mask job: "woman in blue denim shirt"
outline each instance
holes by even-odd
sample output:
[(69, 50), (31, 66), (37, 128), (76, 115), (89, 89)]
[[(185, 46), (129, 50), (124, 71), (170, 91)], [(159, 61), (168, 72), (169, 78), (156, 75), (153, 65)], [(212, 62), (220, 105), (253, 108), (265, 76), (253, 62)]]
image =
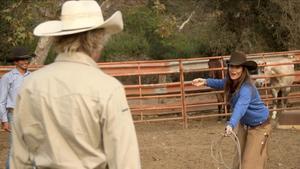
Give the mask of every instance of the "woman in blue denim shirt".
[[(268, 140), (271, 130), (271, 125), (269, 121), (269, 110), (261, 99), (258, 91), (251, 81), (249, 71), (257, 69), (257, 63), (253, 61), (247, 61), (245, 53), (239, 52), (233, 52), (228, 62), (228, 67), (226, 79), (206, 79), (198, 78), (193, 80), (193, 85), (198, 86), (208, 86), (217, 89), (224, 89), (226, 99), (230, 103), (232, 114), (225, 128), (225, 135), (229, 135), (233, 132), (233, 128), (237, 128), (237, 135), (239, 139), (242, 153), (242, 169), (262, 169), (266, 168)], [(233, 168), (238, 168), (238, 163), (236, 160)]]

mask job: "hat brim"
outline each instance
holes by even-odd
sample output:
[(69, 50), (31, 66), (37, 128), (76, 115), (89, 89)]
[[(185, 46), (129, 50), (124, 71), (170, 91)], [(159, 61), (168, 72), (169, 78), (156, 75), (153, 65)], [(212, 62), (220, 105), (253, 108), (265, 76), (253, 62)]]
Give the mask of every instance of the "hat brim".
[(104, 29), (111, 34), (115, 34), (121, 32), (123, 29), (123, 22), (122, 15), (120, 11), (117, 11), (109, 18), (102, 23), (102, 24), (84, 28), (68, 30), (63, 30), (62, 27), (62, 22), (58, 20), (50, 21), (45, 22), (38, 25), (34, 30), (34, 35), (39, 36), (60, 36), (74, 34), (82, 32), (85, 32), (90, 30), (103, 28)]
[(227, 61), (227, 64), (230, 65), (240, 65), (245, 67), (249, 70), (256, 70), (257, 68), (257, 63), (254, 61), (246, 61), (243, 63), (236, 63)]
[(245, 66), (248, 70), (256, 70), (257, 68), (257, 63), (254, 61), (247, 61), (241, 65)]

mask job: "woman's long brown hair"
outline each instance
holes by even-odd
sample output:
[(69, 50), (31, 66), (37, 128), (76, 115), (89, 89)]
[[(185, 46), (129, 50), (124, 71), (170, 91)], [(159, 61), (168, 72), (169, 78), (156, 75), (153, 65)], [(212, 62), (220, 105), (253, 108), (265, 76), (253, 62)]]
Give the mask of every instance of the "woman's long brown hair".
[(240, 78), (239, 78), (237, 83), (234, 84), (232, 79), (230, 78), (229, 71), (229, 67), (228, 65), (227, 74), (227, 79), (225, 83), (224, 91), (226, 96), (227, 103), (230, 104), (232, 97), (237, 93), (238, 93), (241, 87), (245, 82), (251, 84), (252, 84), (250, 77), (250, 74), (247, 68), (245, 67), (243, 67), (243, 71)]

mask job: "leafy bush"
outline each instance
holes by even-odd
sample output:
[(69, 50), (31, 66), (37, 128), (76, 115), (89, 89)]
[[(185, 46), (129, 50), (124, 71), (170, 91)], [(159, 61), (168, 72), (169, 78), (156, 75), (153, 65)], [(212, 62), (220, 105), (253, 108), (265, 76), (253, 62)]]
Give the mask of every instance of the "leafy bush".
[[(129, 34), (128, 32), (124, 32), (120, 34), (111, 38), (107, 45), (106, 45), (102, 54), (102, 56), (101, 60), (104, 61), (119, 60), (119, 61), (123, 60), (128, 57), (135, 58), (139, 58), (137, 57), (142, 56), (148, 53), (149, 49), (149, 45), (145, 38), (143, 36), (139, 36), (134, 34)], [(128, 56), (126, 57), (122, 59), (122, 56)], [(117, 59), (114, 57), (118, 57)]]

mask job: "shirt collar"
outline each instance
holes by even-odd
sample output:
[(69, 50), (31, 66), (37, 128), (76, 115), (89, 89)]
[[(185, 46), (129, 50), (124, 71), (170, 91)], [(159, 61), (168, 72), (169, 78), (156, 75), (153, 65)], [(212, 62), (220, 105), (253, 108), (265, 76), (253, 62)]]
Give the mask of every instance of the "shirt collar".
[[(13, 68), (15, 69), (12, 69), (12, 73), (15, 74), (21, 75), (17, 68)], [(26, 76), (30, 74), (30, 71), (26, 70), (26, 72), (24, 73), (25, 74), (21, 76)]]
[(60, 53), (55, 60), (55, 62), (71, 62), (83, 64), (90, 66), (92, 66), (98, 68), (98, 66), (97, 64), (91, 57), (84, 53), (80, 52), (73, 52), (69, 53)]

